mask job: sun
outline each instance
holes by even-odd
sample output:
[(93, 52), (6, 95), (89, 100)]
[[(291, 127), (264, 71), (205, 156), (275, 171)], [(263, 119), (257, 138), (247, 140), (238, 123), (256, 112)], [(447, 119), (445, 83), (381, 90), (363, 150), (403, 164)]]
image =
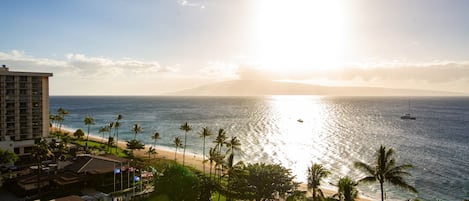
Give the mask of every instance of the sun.
[(276, 71), (296, 72), (334, 69), (338, 68), (342, 59), (344, 42), (345, 28), (345, 23), (343, 7), (340, 0), (261, 0), (257, 6), (256, 36), (256, 42), (258, 53), (258, 63), (267, 68)]

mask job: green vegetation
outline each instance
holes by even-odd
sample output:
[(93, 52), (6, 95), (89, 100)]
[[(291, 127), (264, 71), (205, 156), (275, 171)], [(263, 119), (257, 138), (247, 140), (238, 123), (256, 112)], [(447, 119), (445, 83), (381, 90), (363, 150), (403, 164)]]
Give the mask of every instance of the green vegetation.
[(185, 132), (184, 143), (183, 149), (184, 147), (183, 154), (183, 167), (185, 164), (185, 156), (187, 141), (187, 133), (192, 130), (192, 127), (186, 122), (180, 126), (180, 130), (183, 130)]
[(319, 187), (320, 185), (321, 180), (326, 177), (330, 174), (330, 172), (326, 170), (323, 166), (319, 164), (314, 163), (308, 168), (307, 185), (308, 189), (313, 191), (312, 192), (312, 197), (314, 201), (319, 200), (320, 197), (324, 197), (323, 193)]
[(18, 160), (18, 156), (13, 152), (6, 150), (0, 149), (0, 164), (12, 164)]
[(396, 161), (393, 156), (395, 151), (391, 148), (387, 150), (385, 146), (381, 145), (376, 154), (376, 161), (369, 165), (365, 163), (361, 162), (355, 162), (355, 167), (360, 169), (364, 171), (369, 174), (369, 175), (361, 179), (359, 182), (374, 182), (378, 181), (380, 185), (381, 195), (381, 200), (384, 201), (384, 182), (388, 182), (401, 188), (409, 190), (413, 192), (417, 193), (417, 190), (412, 186), (406, 183), (403, 176), (410, 176), (410, 173), (404, 171), (413, 167), (410, 164), (396, 165)]

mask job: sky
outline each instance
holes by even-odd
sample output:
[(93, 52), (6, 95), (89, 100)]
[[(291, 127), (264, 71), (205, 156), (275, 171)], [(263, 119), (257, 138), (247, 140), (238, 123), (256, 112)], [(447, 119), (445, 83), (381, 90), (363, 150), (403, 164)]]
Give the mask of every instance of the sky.
[(0, 63), (8, 66), (11, 71), (50, 72), (50, 95), (160, 95), (215, 82), (242, 79), (283, 81), (335, 86), (361, 86), (420, 89), (469, 93), (469, 1), (461, 0), (275, 0), (141, 0), (137, 1), (121, 0), (45, 0), (41, 1), (13, 0), (3, 0), (0, 9)]

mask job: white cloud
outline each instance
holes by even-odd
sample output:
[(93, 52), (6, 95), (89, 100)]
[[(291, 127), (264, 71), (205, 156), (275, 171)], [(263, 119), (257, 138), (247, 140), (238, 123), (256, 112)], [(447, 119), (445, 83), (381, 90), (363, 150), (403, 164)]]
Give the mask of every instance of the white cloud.
[(199, 70), (199, 71), (204, 77), (219, 81), (224, 80), (229, 80), (238, 79), (237, 71), (239, 67), (238, 65), (231, 63), (220, 61), (210, 61), (207, 66)]
[(200, 3), (195, 3), (191, 1), (185, 0), (177, 0), (177, 3), (182, 6), (194, 7), (198, 7), (202, 9), (205, 8), (205, 5), (199, 4)]

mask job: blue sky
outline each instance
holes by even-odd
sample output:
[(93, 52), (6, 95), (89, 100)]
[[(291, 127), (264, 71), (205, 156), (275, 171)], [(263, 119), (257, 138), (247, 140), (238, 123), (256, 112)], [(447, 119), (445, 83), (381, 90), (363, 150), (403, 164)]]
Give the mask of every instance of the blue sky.
[(5, 0), (0, 7), (0, 23), (2, 30), (0, 41), (0, 63), (7, 65), (13, 71), (41, 71), (55, 73), (51, 80), (51, 95), (156, 95), (218, 81), (237, 79), (264, 79), (303, 82), (312, 84), (390, 87), (439, 90), (469, 93), (469, 11), (469, 1), (457, 0), (399, 0), (387, 1), (365, 0), (331, 0), (327, 1), (299, 0), (157, 0), (126, 1), (122, 0), (18, 1)]

